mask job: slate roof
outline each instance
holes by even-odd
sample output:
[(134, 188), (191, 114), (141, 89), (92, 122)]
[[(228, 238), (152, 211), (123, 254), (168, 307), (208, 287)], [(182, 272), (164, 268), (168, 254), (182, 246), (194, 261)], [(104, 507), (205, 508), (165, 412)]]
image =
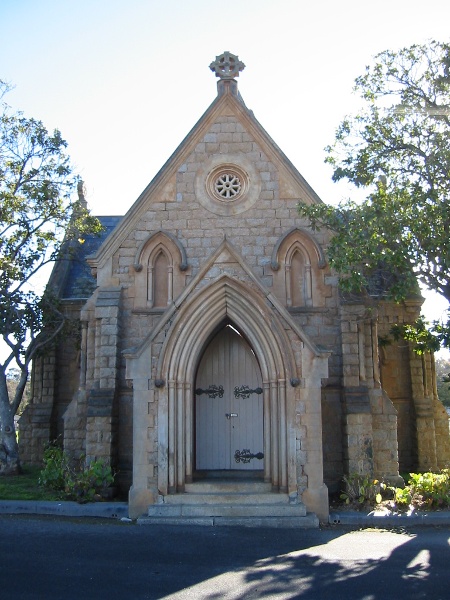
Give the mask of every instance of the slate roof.
[(91, 275), (91, 270), (86, 261), (87, 256), (95, 253), (121, 220), (123, 216), (96, 216), (105, 229), (102, 232), (99, 236), (92, 235), (86, 237), (83, 244), (78, 244), (76, 250), (72, 255), (61, 288), (61, 293), (60, 297), (63, 299), (88, 299), (96, 287), (96, 279)]

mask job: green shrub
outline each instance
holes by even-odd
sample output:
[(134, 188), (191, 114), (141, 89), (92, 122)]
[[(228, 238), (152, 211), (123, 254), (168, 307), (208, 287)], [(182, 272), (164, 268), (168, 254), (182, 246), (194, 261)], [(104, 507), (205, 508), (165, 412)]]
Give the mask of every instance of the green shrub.
[(68, 481), (65, 489), (67, 496), (81, 503), (95, 501), (114, 481), (114, 477), (110, 466), (101, 460), (91, 462), (89, 465), (85, 465), (82, 469), (76, 473), (74, 477)]
[(409, 506), (412, 501), (411, 491), (409, 487), (405, 486), (404, 488), (391, 488), (393, 493), (393, 497), (394, 503), (401, 506), (405, 505)]
[(400, 507), (409, 506), (417, 508), (425, 507), (434, 508), (450, 506), (450, 469), (444, 469), (437, 473), (428, 472), (424, 473), (410, 473), (408, 483), (404, 488), (392, 487), (366, 476), (353, 473), (343, 478), (345, 489), (339, 497), (348, 505), (373, 505), (379, 504), (384, 500), (389, 499), (391, 507), (396, 506)]
[(38, 481), (40, 485), (49, 489), (59, 491), (63, 491), (65, 487), (68, 474), (70, 471), (70, 467), (68, 458), (60, 446), (58, 446), (56, 442), (51, 442), (44, 451), (43, 461), (44, 467), (41, 472)]
[(82, 457), (75, 466), (63, 451), (56, 443), (51, 443), (44, 453), (44, 465), (39, 478), (39, 485), (61, 492), (61, 497), (83, 503), (101, 499), (102, 495), (114, 482), (114, 475), (110, 466), (102, 460), (91, 461), (88, 465)]
[(369, 504), (380, 503), (382, 499), (381, 494), (381, 486), (380, 482), (366, 475), (361, 475), (354, 473), (343, 477), (345, 488), (339, 497), (347, 504), (357, 504), (362, 505)]
[(410, 478), (408, 484), (411, 494), (411, 503), (419, 505), (425, 505), (431, 507), (450, 506), (450, 469), (444, 469), (437, 473), (428, 472), (420, 474), (410, 473)]

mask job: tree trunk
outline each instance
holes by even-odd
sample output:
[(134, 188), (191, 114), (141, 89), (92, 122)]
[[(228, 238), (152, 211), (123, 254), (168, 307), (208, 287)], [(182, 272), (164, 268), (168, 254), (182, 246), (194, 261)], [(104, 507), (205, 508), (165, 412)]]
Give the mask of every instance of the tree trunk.
[(18, 445), (16, 435), (14, 421), (14, 415), (8, 416), (9, 418), (4, 419), (2, 415), (0, 419), (1, 423), (0, 442), (0, 475), (15, 475), (19, 474), (21, 470), (20, 465)]
[(15, 412), (10, 404), (6, 383), (6, 378), (3, 373), (0, 379), (0, 475), (16, 475), (20, 473), (21, 469), (20, 465), (18, 444), (16, 436), (14, 420)]

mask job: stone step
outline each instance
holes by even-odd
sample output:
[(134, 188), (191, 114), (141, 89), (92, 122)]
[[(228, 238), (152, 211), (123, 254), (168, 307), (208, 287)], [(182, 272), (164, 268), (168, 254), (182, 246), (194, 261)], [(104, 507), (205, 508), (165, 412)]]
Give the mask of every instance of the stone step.
[(148, 516), (158, 518), (177, 518), (184, 517), (191, 518), (220, 517), (228, 517), (232, 518), (243, 517), (247, 518), (258, 517), (302, 517), (306, 516), (306, 508), (304, 504), (286, 504), (279, 505), (265, 504), (169, 504), (163, 503), (148, 506)]
[(161, 517), (145, 516), (137, 519), (137, 524), (142, 525), (186, 525), (209, 526), (230, 526), (253, 527), (286, 528), (319, 528), (319, 520), (314, 513), (308, 513), (304, 516), (293, 516), (229, 517), (216, 516), (208, 517)]
[(288, 497), (286, 494), (270, 493), (240, 493), (213, 492), (209, 493), (189, 493), (161, 496), (158, 505), (193, 505), (214, 504), (225, 505), (229, 504), (250, 505), (289, 505)]
[(249, 494), (270, 493), (272, 488), (272, 484), (261, 481), (245, 481), (227, 480), (213, 481), (209, 480), (207, 481), (199, 481), (192, 483), (186, 484), (185, 489), (186, 493), (193, 494), (211, 494), (216, 493), (220, 494), (224, 493), (231, 494), (240, 494), (244, 493)]
[(315, 515), (306, 513), (306, 506), (302, 503), (290, 503), (288, 494), (271, 492), (271, 484), (258, 480), (238, 481), (231, 479), (213, 480), (209, 479), (187, 484), (184, 493), (160, 496), (157, 504), (148, 506), (148, 515), (140, 518), (138, 524), (168, 524), (227, 525), (281, 527), (295, 527), (300, 528), (317, 527), (319, 522)]

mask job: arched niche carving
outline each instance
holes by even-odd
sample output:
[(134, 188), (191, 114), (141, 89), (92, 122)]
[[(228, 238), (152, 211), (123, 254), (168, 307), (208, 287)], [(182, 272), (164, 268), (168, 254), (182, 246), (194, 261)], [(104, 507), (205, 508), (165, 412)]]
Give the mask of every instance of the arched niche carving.
[(135, 257), (134, 269), (136, 273), (135, 280), (135, 309), (163, 309), (172, 304), (174, 300), (184, 288), (185, 280), (183, 273), (188, 267), (185, 249), (176, 237), (169, 232), (159, 231), (150, 235), (139, 247)]
[(293, 228), (280, 238), (273, 250), (271, 261), (271, 266), (274, 272), (274, 287), (278, 296), (288, 308), (319, 308), (325, 306), (325, 298), (330, 295), (329, 285), (325, 285), (324, 278), (326, 261), (323, 249), (307, 230), (300, 228)]

